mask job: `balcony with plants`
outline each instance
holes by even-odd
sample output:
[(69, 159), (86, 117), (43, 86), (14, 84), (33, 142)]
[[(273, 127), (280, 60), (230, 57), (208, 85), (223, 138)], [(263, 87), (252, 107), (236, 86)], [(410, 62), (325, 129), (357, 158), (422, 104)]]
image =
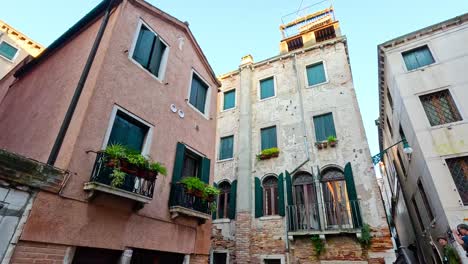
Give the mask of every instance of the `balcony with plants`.
[(209, 185), (196, 177), (186, 177), (174, 184), (172, 190), (170, 212), (173, 219), (180, 215), (184, 215), (198, 218), (202, 222), (211, 219), (211, 215), (217, 208), (216, 199), (220, 192), (217, 188)]
[(159, 174), (166, 175), (168, 170), (160, 163), (153, 161), (139, 153), (119, 144), (110, 144), (105, 150), (97, 152), (96, 158), (89, 182), (84, 184), (84, 190), (89, 191), (89, 198), (93, 198), (97, 192), (107, 193), (133, 200), (141, 204), (149, 203), (152, 199), (156, 181)]
[(271, 148), (270, 148), (262, 150), (261, 153), (256, 156), (257, 158), (257, 160), (265, 160), (278, 157), (280, 152), (279, 148), (275, 147)]

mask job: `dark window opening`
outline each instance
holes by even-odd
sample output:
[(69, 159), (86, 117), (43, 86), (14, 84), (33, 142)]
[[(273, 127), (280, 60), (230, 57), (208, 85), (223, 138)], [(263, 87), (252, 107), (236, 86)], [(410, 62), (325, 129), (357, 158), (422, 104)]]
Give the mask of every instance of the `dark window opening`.
[(146, 26), (142, 25), (140, 29), (139, 34), (133, 53), (133, 59), (139, 63), (143, 67), (149, 71), (158, 78), (162, 73), (161, 68), (163, 57), (168, 47), (162, 42), (160, 38), (156, 35), (149, 29)]
[(130, 264), (146, 264), (165, 263), (178, 264), (182, 264), (184, 260), (184, 255), (175, 253), (156, 251), (140, 249), (133, 249), (133, 252)]
[(220, 191), (220, 193), (218, 197), (218, 211), (217, 218), (221, 219), (224, 218), (229, 218), (229, 210), (230, 196), (231, 185), (227, 182), (226, 181), (221, 183), (218, 187)]
[(387, 89), (387, 98), (392, 111), (393, 111), (394, 108), (393, 101), (390, 91), (388, 90), (388, 86)]
[(227, 264), (227, 253), (223, 253), (215, 252), (213, 254), (213, 264)]
[(208, 91), (208, 85), (199, 77), (195, 74), (193, 74), (192, 79), (190, 94), (189, 103), (202, 113), (204, 114), (205, 113), (206, 103)]
[(138, 121), (127, 114), (121, 111), (117, 111), (109, 138), (108, 145), (113, 144), (121, 144), (132, 150), (136, 151), (141, 152), (142, 150), (146, 135), (149, 129), (147, 126)]
[(434, 215), (430, 206), (429, 200), (424, 189), (424, 187), (422, 184), (421, 180), (418, 180), (418, 184), (417, 182), (418, 188), (420, 193), (425, 207), (429, 217), (431, 221), (434, 219)]
[(277, 215), (278, 213), (278, 180), (277, 178), (273, 176), (269, 176), (263, 180), (264, 198), (264, 215)]
[(389, 120), (387, 116), (386, 121), (386, 123), (390, 134), (393, 139), (393, 131)]
[(301, 35), (300, 37), (289, 40), (287, 42), (288, 47), (288, 51), (290, 51), (302, 48), (304, 46), (303, 41), (303, 39)]
[(118, 263), (123, 251), (104, 249), (98, 248), (78, 247), (77, 248), (74, 255), (72, 264), (113, 264)]
[(414, 208), (414, 210), (416, 214), (418, 222), (422, 231), (426, 230), (425, 229), (418, 207), (414, 196), (413, 195), (412, 201), (411, 199), (412, 203), (412, 204)]
[(200, 178), (201, 170), (200, 172), (201, 166), (201, 157), (198, 155), (188, 150), (187, 149), (185, 154), (184, 161), (184, 162), (182, 174), (182, 178), (187, 177), (196, 177)]
[(316, 41), (316, 42), (320, 42), (328, 40), (336, 37), (336, 33), (333, 25), (314, 32)]

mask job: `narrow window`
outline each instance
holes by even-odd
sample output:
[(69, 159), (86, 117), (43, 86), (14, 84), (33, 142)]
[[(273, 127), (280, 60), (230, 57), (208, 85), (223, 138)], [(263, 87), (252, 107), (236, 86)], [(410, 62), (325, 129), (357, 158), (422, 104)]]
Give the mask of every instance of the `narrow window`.
[(7, 59), (11, 61), (15, 58), (16, 54), (18, 51), (18, 49), (8, 43), (4, 41), (3, 40), (0, 44), (0, 55)]
[(302, 36), (299, 36), (299, 37), (291, 39), (287, 41), (288, 51), (290, 51), (302, 48), (304, 46), (303, 41), (303, 40)]
[(351, 212), (351, 208), (356, 206), (356, 201), (349, 201), (344, 173), (340, 170), (335, 168), (330, 168), (330, 169), (323, 171), (321, 180), (324, 203), (327, 222), (326, 222), (327, 228), (331, 228), (350, 227), (352, 223)]
[(143, 24), (140, 29), (133, 53), (132, 58), (139, 63), (142, 67), (146, 69), (150, 72), (156, 77), (161, 78), (165, 69), (162, 68), (164, 58), (167, 51), (167, 45), (163, 43), (159, 36), (157, 35), (147, 27)]
[(140, 152), (142, 151), (146, 136), (149, 130), (149, 127), (143, 124), (129, 115), (119, 110), (118, 110), (116, 114), (110, 135), (108, 141), (108, 145), (113, 144), (121, 144), (132, 150)]
[(261, 150), (277, 147), (277, 139), (276, 126), (271, 126), (273, 127), (262, 128), (261, 131)]
[(227, 253), (213, 252), (213, 264), (227, 264)]
[(233, 158), (233, 144), (234, 136), (228, 136), (220, 139), (219, 159), (220, 160), (228, 159)]
[(435, 62), (430, 50), (429, 49), (427, 45), (425, 45), (402, 53), (407, 70), (409, 71), (420, 68), (424, 66), (429, 65)]
[(389, 120), (387, 116), (386, 118), (386, 123), (390, 134), (393, 139), (393, 131)]
[(387, 98), (392, 111), (393, 111), (394, 108), (393, 101), (390, 91), (388, 90), (388, 86), (387, 89)]
[(223, 109), (224, 110), (231, 109), (235, 107), (235, 89), (234, 89), (224, 92)]
[(403, 173), (405, 177), (407, 176), (405, 167), (403, 161), (403, 160), (400, 154), (400, 152), (398, 149), (397, 154), (397, 158)]
[(197, 109), (202, 113), (204, 114), (205, 112), (207, 95), (209, 86), (203, 81), (194, 73), (193, 72), (191, 86), (189, 103)]
[(422, 219), (422, 218), (419, 211), (415, 198), (415, 196), (413, 196), (413, 198), (411, 200), (413, 206), (418, 220), (418, 222), (422, 231), (426, 230), (425, 229)]
[(273, 176), (269, 176), (264, 179), (263, 182), (264, 197), (263, 198), (264, 204), (263, 209), (264, 207), (264, 214), (262, 215), (274, 215), (278, 214), (278, 182), (277, 178)]
[(417, 182), (418, 188), (420, 193), (425, 207), (429, 217), (431, 221), (434, 219), (434, 215), (430, 206), (430, 204), (427, 196), (423, 186), (421, 180), (418, 180), (418, 184)]
[(301, 173), (293, 177), (293, 192), (294, 206), (290, 212), (289, 211), (290, 217), (290, 229), (295, 230), (303, 230), (318, 229), (320, 228), (319, 217), (319, 210), (317, 198), (317, 194), (314, 182), (312, 175), (304, 173)]
[(307, 77), (308, 81), (308, 85), (311, 86), (326, 82), (326, 78), (324, 66), (323, 62), (320, 62), (306, 67)]
[(421, 96), (420, 95), (420, 99), (424, 108), (426, 115), (432, 127), (433, 126), (450, 123), (462, 120), (461, 116), (457, 108), (449, 91), (447, 90), (443, 90), (437, 92)]
[(260, 81), (260, 98), (261, 100), (275, 96), (274, 79), (273, 77), (269, 77), (271, 78), (264, 79)]
[(328, 113), (323, 115), (315, 116), (313, 118), (317, 142), (324, 141), (330, 136), (335, 136), (336, 138), (336, 134), (333, 117), (332, 113)]
[(182, 176), (182, 178), (187, 177), (196, 177), (201, 178), (201, 162), (202, 158), (198, 155), (188, 150), (186, 150), (183, 163)]
[(320, 42), (328, 40), (336, 37), (336, 33), (333, 25), (314, 32), (316, 41), (316, 42)]
[(230, 195), (231, 186), (228, 182), (224, 181), (218, 186), (220, 193), (218, 197), (218, 210), (217, 217), (218, 219), (229, 218), (228, 213), (229, 215), (229, 211)]
[(466, 207), (468, 204), (468, 156), (464, 156), (466, 157), (462, 157), (447, 159), (446, 162), (447, 164), (455, 184), (462, 201)]

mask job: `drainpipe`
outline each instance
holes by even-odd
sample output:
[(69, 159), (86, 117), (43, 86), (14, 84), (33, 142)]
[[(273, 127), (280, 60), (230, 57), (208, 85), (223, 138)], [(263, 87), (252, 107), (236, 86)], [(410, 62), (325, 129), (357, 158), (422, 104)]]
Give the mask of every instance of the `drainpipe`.
[[(297, 68), (297, 64), (296, 53), (292, 55), (293, 61), (293, 68), (296, 79), (296, 89), (298, 93), (299, 97), (299, 101), (301, 118), (301, 122), (303, 130), (304, 146), (306, 155), (306, 159), (293, 170), (292, 169), (291, 174), (293, 174), (305, 164), (310, 160), (310, 156), (309, 147), (307, 139), (307, 133), (305, 121), (305, 116), (304, 112), (303, 101), (299, 76)], [(286, 236), (285, 241), (286, 247), (287, 263), (290, 263), (289, 247), (288, 222), (289, 220), (287, 216), (287, 211), (286, 213), (286, 217), (285, 232)], [(284, 200), (284, 204), (285, 208), (288, 208), (287, 200), (286, 178), (284, 178), (283, 191), (286, 195)]]
[(96, 55), (98, 49), (105, 31), (110, 15), (113, 5), (116, 0), (104, 0), (109, 2), (107, 7), (101, 24), (83, 70), (69, 106), (65, 115), (64, 119), (57, 136), (46, 164), (54, 165), (62, 145), (73, 116), (74, 112), (75, 111), (82, 92), (84, 86)]

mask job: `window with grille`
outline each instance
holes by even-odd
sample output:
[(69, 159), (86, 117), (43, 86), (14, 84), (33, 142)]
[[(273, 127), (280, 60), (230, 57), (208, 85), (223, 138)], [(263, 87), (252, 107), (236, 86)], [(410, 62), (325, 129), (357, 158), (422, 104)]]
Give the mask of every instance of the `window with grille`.
[(450, 123), (462, 120), (461, 116), (457, 108), (449, 91), (447, 90), (443, 90), (437, 92), (421, 96), (420, 95), (420, 99), (424, 108), (426, 114), (432, 127), (433, 126)]
[(266, 216), (269, 215), (277, 215), (278, 213), (278, 180), (277, 178), (273, 176), (269, 176), (263, 180), (264, 199), (263, 197), (264, 204), (263, 209), (264, 207), (264, 214), (262, 214)]
[(316, 41), (317, 42), (321, 42), (326, 40), (331, 39), (336, 37), (336, 33), (334, 27), (335, 26), (330, 26), (314, 32), (315, 35)]
[(218, 219), (229, 218), (229, 212), (230, 194), (231, 186), (228, 182), (224, 181), (225, 182), (220, 183), (218, 187), (220, 191), (220, 193), (218, 197), (218, 212), (217, 217)]
[(468, 156), (464, 156), (466, 157), (462, 157), (447, 159), (446, 161), (455, 184), (460, 195), (462, 201), (464, 205), (468, 205)]

